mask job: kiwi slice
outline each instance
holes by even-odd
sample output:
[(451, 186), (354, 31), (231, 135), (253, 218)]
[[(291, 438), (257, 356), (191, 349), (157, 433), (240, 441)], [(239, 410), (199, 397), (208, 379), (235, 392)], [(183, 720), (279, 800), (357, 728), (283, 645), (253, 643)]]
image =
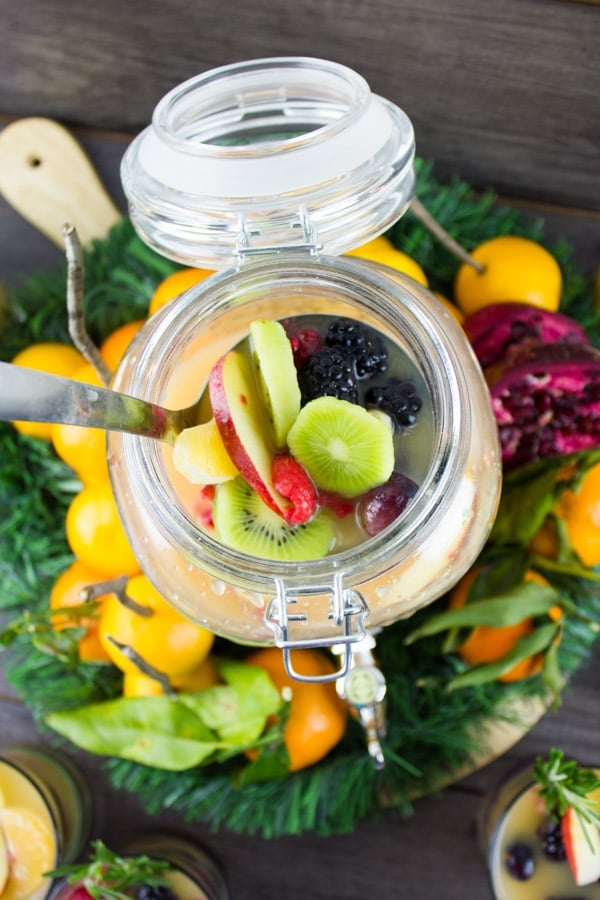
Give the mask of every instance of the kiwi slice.
[(289, 526), (284, 519), (268, 507), (242, 477), (238, 476), (233, 480), (217, 485), (213, 506), (213, 520), (217, 538), (228, 546), (252, 556), (275, 560), (298, 561), (321, 558), (327, 554), (333, 542), (333, 523), (327, 512), (319, 512), (305, 525)]
[(300, 410), (301, 397), (291, 344), (283, 327), (279, 322), (270, 320), (257, 320), (250, 325), (250, 335), (253, 361), (257, 371), (259, 386), (273, 430), (275, 444), (279, 449), (286, 445), (287, 435)]
[(387, 423), (373, 416), (363, 407), (334, 397), (324, 396), (312, 400), (303, 407), (288, 435), (288, 446), (291, 453), (306, 469), (318, 488), (334, 492), (346, 498), (356, 497), (388, 480), (394, 468), (394, 449), (392, 432)]

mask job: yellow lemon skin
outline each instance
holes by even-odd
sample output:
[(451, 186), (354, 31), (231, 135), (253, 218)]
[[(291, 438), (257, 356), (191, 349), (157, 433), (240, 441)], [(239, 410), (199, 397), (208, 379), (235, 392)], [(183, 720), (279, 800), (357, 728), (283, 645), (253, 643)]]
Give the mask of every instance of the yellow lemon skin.
[(405, 274), (426, 287), (428, 286), (428, 279), (420, 265), (409, 256), (396, 248), (389, 239), (384, 236), (380, 236), (348, 252), (345, 255), (361, 258), (387, 266)]
[(65, 524), (67, 541), (74, 556), (106, 578), (112, 578), (121, 575), (133, 575), (141, 570), (122, 524), (109, 481), (101, 481), (96, 483), (86, 485), (72, 500), (67, 510)]
[(480, 274), (471, 264), (464, 263), (459, 267), (454, 285), (454, 297), (461, 310), (467, 316), (486, 306), (500, 302), (514, 302), (525, 303), (553, 312), (558, 311), (562, 289), (562, 277), (560, 268), (556, 260), (545, 248), (533, 241), (522, 237), (506, 235), (491, 239), (478, 246), (470, 255), (485, 268)]
[(208, 655), (214, 640), (213, 633), (190, 621), (171, 606), (152, 585), (144, 574), (129, 579), (126, 590), (127, 595), (138, 604), (149, 609), (150, 615), (143, 615), (123, 605), (115, 595), (108, 596), (103, 605), (99, 627), (99, 635), (102, 645), (114, 664), (124, 672), (139, 674), (139, 669), (135, 662), (127, 658), (111, 639), (131, 647), (151, 666), (172, 680), (195, 669)]
[[(56, 452), (61, 459), (74, 469), (85, 485), (101, 481), (108, 481), (109, 476), (107, 459), (106, 432), (100, 429), (54, 422), (50, 427), (51, 440)], [(71, 375), (72, 379), (103, 388), (102, 381), (92, 365), (86, 364)]]

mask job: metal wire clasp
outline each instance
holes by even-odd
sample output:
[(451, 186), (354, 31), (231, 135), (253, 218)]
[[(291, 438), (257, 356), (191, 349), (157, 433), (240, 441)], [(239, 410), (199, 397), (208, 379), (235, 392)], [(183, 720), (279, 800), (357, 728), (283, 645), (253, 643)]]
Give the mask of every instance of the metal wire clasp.
[[(283, 581), (275, 579), (276, 595), (269, 603), (265, 612), (265, 624), (274, 632), (276, 645), (282, 649), (286, 673), (295, 680), (309, 682), (323, 682), (334, 681), (348, 674), (352, 657), (351, 645), (364, 639), (366, 635), (365, 622), (370, 610), (364, 598), (358, 591), (345, 589), (342, 582), (343, 577), (341, 573), (335, 575), (331, 592), (328, 620), (333, 622), (340, 633), (324, 638), (302, 638), (292, 637), (290, 633), (291, 623), (308, 621), (306, 613), (289, 611), (298, 601), (298, 597), (290, 595)], [(326, 648), (336, 644), (340, 658), (340, 666), (334, 673), (312, 676), (303, 675), (293, 668), (290, 651), (317, 647)]]

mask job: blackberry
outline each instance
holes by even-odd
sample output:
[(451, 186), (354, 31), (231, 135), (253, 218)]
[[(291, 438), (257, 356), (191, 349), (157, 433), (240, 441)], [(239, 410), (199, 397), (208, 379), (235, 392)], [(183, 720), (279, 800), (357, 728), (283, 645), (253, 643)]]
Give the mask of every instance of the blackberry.
[(346, 354), (337, 348), (329, 347), (324, 347), (315, 351), (302, 367), (299, 373), (299, 383), (303, 405), (311, 400), (321, 396), (327, 396), (334, 397), (358, 404), (358, 388), (353, 366)]
[(177, 900), (177, 896), (170, 887), (161, 885), (162, 886), (155, 886), (143, 885), (137, 889), (135, 896), (135, 900)]
[(520, 881), (524, 881), (528, 880), (533, 876), (535, 869), (535, 864), (531, 848), (527, 844), (520, 842), (516, 842), (509, 847), (505, 854), (505, 864), (507, 869), (511, 876)]
[(384, 385), (372, 386), (366, 393), (366, 405), (377, 408), (391, 416), (398, 427), (408, 427), (415, 424), (417, 415), (423, 405), (414, 383), (394, 378)]
[(366, 378), (378, 373), (386, 373), (388, 365), (388, 357), (386, 348), (381, 338), (374, 330), (363, 324), (347, 318), (340, 318), (334, 320), (329, 326), (325, 339), (325, 344), (330, 347), (335, 347), (345, 352), (352, 360), (354, 364), (356, 375), (359, 379)]
[(548, 819), (538, 830), (538, 833), (543, 851), (546, 857), (552, 861), (561, 862), (566, 859), (566, 851), (564, 845), (560, 824)]

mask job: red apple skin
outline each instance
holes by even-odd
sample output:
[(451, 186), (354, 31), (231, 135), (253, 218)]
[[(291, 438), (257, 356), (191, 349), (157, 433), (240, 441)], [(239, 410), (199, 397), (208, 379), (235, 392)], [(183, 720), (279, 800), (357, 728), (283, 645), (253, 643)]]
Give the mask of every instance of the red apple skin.
[(267, 426), (262, 420), (262, 407), (248, 362), (239, 351), (233, 350), (223, 356), (212, 368), (209, 379), (209, 395), (216, 424), (227, 452), (240, 473), (261, 498), (274, 512), (283, 517), (289, 503), (277, 492), (272, 483), (271, 470), (273, 454), (266, 440)]
[(574, 809), (570, 806), (565, 812), (561, 820), (561, 829), (567, 860), (572, 872), (576, 885), (582, 886), (596, 882), (600, 877), (600, 831), (595, 825), (586, 823), (586, 830), (592, 846), (588, 842), (581, 823)]

